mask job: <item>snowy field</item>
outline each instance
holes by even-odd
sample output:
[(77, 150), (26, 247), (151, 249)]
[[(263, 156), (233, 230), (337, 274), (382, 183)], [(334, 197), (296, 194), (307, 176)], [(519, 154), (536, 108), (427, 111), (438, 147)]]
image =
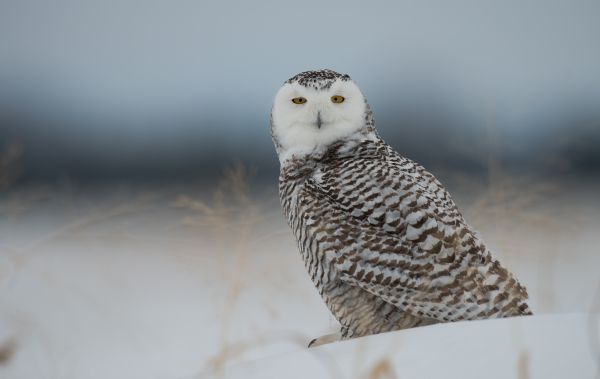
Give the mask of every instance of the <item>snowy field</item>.
[(535, 317), (438, 325), (359, 339), (308, 350), (305, 345), (312, 339), (338, 328), (307, 276), (291, 234), (283, 219), (276, 195), (275, 182), (268, 186), (250, 185), (243, 170), (231, 170), (216, 186), (188, 185), (82, 187), (67, 183), (55, 186), (33, 186), (5, 191), (0, 198), (0, 378), (268, 378), (452, 378), (597, 378), (600, 373), (600, 251), (598, 244), (600, 225), (600, 185), (590, 180), (543, 181), (495, 174), (482, 181), (453, 175), (448, 185), (468, 221), (479, 230), (498, 258), (527, 286)]

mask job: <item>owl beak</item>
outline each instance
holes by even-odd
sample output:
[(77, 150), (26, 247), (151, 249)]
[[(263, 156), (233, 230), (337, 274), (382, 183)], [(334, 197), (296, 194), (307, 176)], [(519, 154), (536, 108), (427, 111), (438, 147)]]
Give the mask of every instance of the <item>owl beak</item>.
[(317, 122), (317, 127), (320, 129), (322, 125), (321, 114), (320, 116), (320, 111), (318, 111), (317, 115), (317, 119), (316, 124)]

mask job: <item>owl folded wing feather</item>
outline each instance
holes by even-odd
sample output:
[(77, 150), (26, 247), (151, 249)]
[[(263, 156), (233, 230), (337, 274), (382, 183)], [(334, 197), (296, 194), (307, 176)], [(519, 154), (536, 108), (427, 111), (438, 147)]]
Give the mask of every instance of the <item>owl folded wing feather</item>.
[[(410, 195), (415, 198), (406, 204), (401, 202), (392, 207), (385, 208), (381, 217), (375, 219), (353, 211), (361, 206), (369, 194), (389, 192), (389, 188), (379, 188), (381, 181), (371, 180), (364, 184), (362, 195), (354, 196), (349, 204), (347, 198), (342, 201), (331, 194), (333, 189), (330, 182), (326, 190), (313, 180), (306, 184), (303, 196), (310, 200), (319, 214), (305, 215), (307, 221), (322, 218), (326, 212), (327, 224), (312, 229), (312, 236), (318, 240), (320, 235), (327, 236), (325, 240), (319, 240), (323, 247), (336, 251), (332, 260), (340, 280), (360, 288), (409, 313), (441, 322), (494, 317), (504, 317), (517, 308), (524, 312), (529, 311), (524, 301), (527, 296), (525, 291), (511, 275), (493, 259), (485, 247), (462, 220), (449, 222), (442, 213), (430, 211), (425, 205), (414, 209), (418, 217), (412, 212), (401, 208), (417, 204), (423, 205), (440, 198), (439, 194), (427, 193), (427, 186), (421, 186)], [(382, 224), (390, 213), (406, 215), (401, 223), (396, 223), (394, 229), (386, 228)], [(449, 205), (456, 209), (450, 199)]]

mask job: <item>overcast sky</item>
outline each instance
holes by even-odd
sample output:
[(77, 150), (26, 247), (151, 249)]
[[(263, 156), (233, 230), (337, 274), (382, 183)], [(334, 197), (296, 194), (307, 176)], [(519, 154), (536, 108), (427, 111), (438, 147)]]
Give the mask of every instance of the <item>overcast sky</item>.
[(375, 111), (382, 134), (395, 132), (400, 109), (444, 104), (464, 118), (483, 119), (490, 108), (502, 116), (503, 128), (532, 128), (558, 108), (574, 104), (591, 109), (600, 104), (600, 1), (425, 1), (415, 2), (317, 1), (143, 1), (139, 0), (83, 1), (3, 0), (0, 5), (0, 106), (28, 113), (34, 118), (68, 120), (50, 131), (32, 121), (30, 126), (3, 124), (0, 137), (9, 138), (11, 133), (40, 146), (45, 135), (64, 135), (51, 146), (65, 144), (71, 150), (78, 148), (83, 157), (116, 148), (135, 152), (139, 157), (152, 148), (180, 150), (188, 148), (209, 149), (215, 141), (242, 149), (271, 149), (267, 126), (272, 97), (283, 81), (299, 71), (316, 68), (329, 68), (350, 74), (366, 94)]

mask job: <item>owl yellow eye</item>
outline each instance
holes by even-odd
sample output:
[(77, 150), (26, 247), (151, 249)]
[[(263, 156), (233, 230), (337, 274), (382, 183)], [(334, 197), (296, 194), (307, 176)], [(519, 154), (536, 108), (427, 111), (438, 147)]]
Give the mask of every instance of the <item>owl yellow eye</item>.
[(292, 101), (295, 104), (303, 104), (307, 102), (307, 99), (303, 97), (295, 97), (297, 98), (293, 98)]
[(331, 97), (331, 101), (334, 103), (340, 103), (344, 102), (345, 98), (343, 96), (337, 95), (335, 95)]

